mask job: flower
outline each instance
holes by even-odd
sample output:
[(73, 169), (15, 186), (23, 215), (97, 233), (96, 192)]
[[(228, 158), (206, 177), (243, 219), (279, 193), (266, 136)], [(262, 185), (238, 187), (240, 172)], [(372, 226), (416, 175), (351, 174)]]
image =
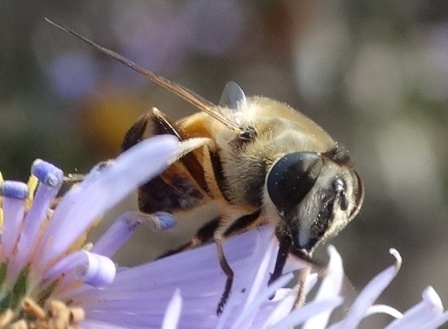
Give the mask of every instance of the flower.
[[(114, 241), (110, 239), (116, 237), (118, 232), (107, 231), (97, 248), (102, 254), (93, 249), (89, 251), (81, 248), (87, 231), (102, 214), (140, 185), (163, 170), (174, 156), (200, 144), (200, 140), (180, 144), (174, 136), (160, 136), (140, 143), (120, 156), (114, 161), (98, 165), (86, 176), (83, 182), (69, 190), (60, 201), (55, 202), (57, 194), (64, 180), (63, 171), (42, 160), (36, 160), (32, 167), (32, 174), (28, 186), (20, 182), (2, 180), (1, 189), (0, 309), (0, 328), (15, 321), (26, 322), (28, 318), (34, 321), (59, 321), (70, 313), (73, 320), (63, 320), (68, 322), (82, 319), (78, 312), (81, 305), (62, 306), (60, 302), (69, 302), (70, 291), (86, 285), (97, 288), (103, 288), (112, 282), (116, 274), (115, 265), (106, 253), (110, 253), (119, 248), (119, 244), (125, 241), (125, 232), (121, 232), (122, 239)], [(164, 214), (145, 216), (140, 214), (126, 213), (118, 220), (114, 228), (123, 223), (128, 223), (128, 229), (145, 220), (154, 224), (160, 229), (168, 228), (172, 223), (172, 218)], [(42, 308), (48, 300), (48, 309), (54, 319), (45, 316)], [(138, 166), (143, 162), (146, 166)], [(61, 296), (68, 296), (64, 300)]]
[[(267, 283), (277, 255), (278, 246), (272, 226), (263, 226), (229, 239), (225, 244), (225, 253), (235, 273), (234, 287), (221, 317), (216, 316), (216, 308), (223, 292), (225, 277), (219, 265), (216, 254), (216, 248), (213, 244), (176, 254), (158, 261), (119, 271), (113, 283), (103, 290), (99, 291), (86, 285), (70, 293), (74, 304), (86, 306), (86, 321), (81, 323), (84, 328), (109, 328), (111, 322), (121, 328), (233, 328), (260, 328), (281, 329), (301, 325), (306, 329), (332, 328), (358, 328), (362, 320), (379, 313), (390, 314), (394, 319), (387, 328), (436, 328), (448, 321), (448, 312), (443, 313), (443, 307), (435, 291), (430, 287), (424, 291), (422, 301), (403, 314), (388, 305), (372, 305), (396, 275), (401, 265), (401, 258), (397, 251), (392, 249), (391, 253), (395, 258), (395, 264), (375, 276), (361, 291), (341, 320), (329, 322), (331, 313), (345, 302), (341, 292), (345, 280), (341, 257), (333, 246), (328, 247), (330, 262), (314, 299), (309, 301), (303, 306), (291, 312), (297, 293), (297, 288), (283, 288), (292, 278), (291, 271), (306, 267), (305, 263), (293, 258), (288, 259), (286, 274), (268, 287)], [(318, 281), (318, 274), (309, 275), (305, 291), (311, 291)]]
[[(172, 136), (160, 136), (140, 143), (123, 154), (114, 161), (103, 163), (93, 168), (80, 184), (73, 186), (60, 200), (55, 199), (65, 177), (61, 170), (42, 160), (36, 160), (32, 167), (32, 177), (28, 185), (19, 182), (1, 181), (0, 316), (0, 327), (25, 328), (186, 328), (266, 328), (277, 329), (300, 325), (304, 328), (357, 328), (364, 318), (379, 313), (390, 314), (394, 319), (386, 328), (436, 328), (448, 321), (448, 312), (444, 312), (440, 299), (431, 287), (424, 290), (422, 301), (402, 314), (393, 308), (385, 305), (372, 305), (396, 275), (401, 265), (401, 258), (397, 251), (391, 250), (395, 263), (372, 279), (359, 294), (341, 320), (330, 323), (332, 312), (345, 302), (340, 290), (345, 279), (341, 258), (334, 247), (328, 247), (330, 260), (315, 297), (303, 306), (291, 311), (295, 303), (299, 287), (284, 288), (293, 278), (292, 271), (307, 268), (307, 263), (293, 257), (288, 258), (283, 276), (269, 286), (268, 281), (277, 257), (278, 244), (273, 227), (265, 225), (228, 239), (224, 245), (224, 252), (235, 274), (231, 295), (221, 315), (216, 316), (216, 309), (222, 295), (226, 278), (219, 264), (215, 245), (211, 244), (131, 268), (117, 268), (111, 259), (120, 246), (126, 242), (138, 225), (149, 222), (159, 231), (174, 226), (174, 219), (166, 212), (149, 215), (133, 212), (123, 213), (92, 247), (86, 249), (85, 236), (98, 217), (142, 183), (161, 172), (173, 158), (204, 143), (199, 139), (180, 143)], [(305, 295), (313, 289), (320, 278), (315, 272), (302, 279)]]

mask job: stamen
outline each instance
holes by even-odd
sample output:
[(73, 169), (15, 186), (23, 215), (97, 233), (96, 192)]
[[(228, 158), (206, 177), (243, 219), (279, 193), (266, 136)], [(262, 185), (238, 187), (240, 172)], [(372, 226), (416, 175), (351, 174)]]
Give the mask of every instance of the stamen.
[(36, 176), (32, 175), (31, 174), (28, 180), (27, 184), (29, 191), (28, 198), (31, 202), (33, 200), (35, 191), (37, 187), (38, 183), (38, 179)]
[(63, 302), (55, 300), (54, 300), (49, 303), (48, 314), (48, 318), (52, 319), (53, 325), (54, 323), (54, 328), (67, 328), (69, 324), (70, 320), (70, 312), (68, 308)]
[(22, 319), (22, 320), (17, 321), (10, 325), (9, 328), (10, 329), (28, 329), (28, 326), (25, 320)]
[(45, 310), (30, 298), (24, 298), (22, 301), (22, 307), (25, 313), (32, 316), (38, 320), (42, 320), (46, 318)]
[(14, 313), (11, 309), (7, 309), (2, 313), (0, 315), (0, 328), (2, 328), (4, 327), (11, 322), (12, 318), (13, 320)]
[[(45, 328), (61, 329), (74, 328), (78, 328), (77, 323), (85, 319), (85, 313), (83, 309), (78, 307), (69, 307), (63, 302), (59, 300), (52, 300), (48, 302), (45, 309), (40, 306), (33, 300), (29, 298), (24, 298), (21, 303), (23, 311), (23, 315), (21, 319), (8, 326), (8, 328), (18, 329)], [(0, 316), (0, 328), (3, 328), (8, 325), (14, 316), (14, 312), (9, 309)]]
[(69, 316), (70, 323), (77, 323), (85, 319), (85, 310), (79, 307), (71, 307), (73, 308), (69, 308), (70, 312), (70, 318)]
[(161, 212), (151, 215), (144, 214), (140, 212), (128, 212), (121, 215), (98, 240), (92, 249), (92, 252), (109, 257), (113, 256), (116, 252), (132, 235), (137, 227), (144, 223), (149, 223), (154, 231), (160, 231), (168, 229), (175, 226), (175, 219), (168, 213)]

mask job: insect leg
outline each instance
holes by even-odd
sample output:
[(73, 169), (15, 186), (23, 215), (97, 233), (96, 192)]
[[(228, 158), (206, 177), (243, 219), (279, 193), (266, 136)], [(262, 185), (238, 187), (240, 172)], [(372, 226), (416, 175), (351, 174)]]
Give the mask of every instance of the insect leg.
[(172, 250), (170, 250), (158, 257), (158, 259), (166, 257), (195, 247), (203, 244), (213, 239), (214, 232), (216, 231), (219, 226), (219, 219), (217, 218), (210, 221), (205, 224), (198, 230), (196, 234), (191, 240), (177, 248)]
[(224, 273), (226, 274), (227, 278), (224, 291), (218, 304), (216, 313), (219, 315), (221, 314), (226, 303), (230, 295), (234, 277), (234, 273), (227, 260), (224, 253), (223, 246), (223, 238), (215, 239), (218, 253), (218, 257), (220, 265)]
[(308, 279), (311, 272), (311, 267), (307, 267), (301, 271), (298, 278), (298, 282), (296, 286), (298, 291), (297, 294), (295, 301), (291, 310), (293, 310), (301, 307), (305, 304), (306, 294), (307, 293), (306, 288), (306, 284)]
[(166, 257), (173, 254), (201, 245), (212, 240), (214, 240), (217, 246), (218, 257), (220, 265), (227, 278), (224, 291), (217, 308), (217, 314), (220, 315), (230, 295), (234, 277), (234, 273), (225, 256), (223, 248), (223, 243), (226, 238), (231, 235), (240, 232), (245, 229), (246, 229), (257, 220), (260, 214), (260, 210), (258, 210), (251, 214), (242, 216), (235, 220), (229, 221), (229, 225), (224, 226), (220, 226), (223, 221), (218, 218), (214, 219), (208, 222), (199, 229), (193, 239), (179, 247), (164, 254), (158, 258)]
[(292, 240), (290, 236), (288, 235), (284, 235), (280, 237), (279, 238), (279, 248), (273, 273), (272, 273), (268, 282), (268, 286), (269, 285), (275, 281), (281, 276), (289, 253), (292, 245)]
[(228, 224), (220, 227), (214, 234), (214, 239), (216, 243), (218, 253), (218, 257), (220, 265), (227, 278), (224, 291), (222, 295), (219, 303), (217, 309), (217, 315), (221, 314), (226, 303), (230, 295), (234, 277), (234, 273), (226, 258), (224, 253), (223, 246), (224, 239), (231, 235), (235, 233), (241, 232), (248, 229), (259, 217), (261, 210), (258, 210), (253, 213), (240, 217), (235, 220), (231, 221), (227, 221)]

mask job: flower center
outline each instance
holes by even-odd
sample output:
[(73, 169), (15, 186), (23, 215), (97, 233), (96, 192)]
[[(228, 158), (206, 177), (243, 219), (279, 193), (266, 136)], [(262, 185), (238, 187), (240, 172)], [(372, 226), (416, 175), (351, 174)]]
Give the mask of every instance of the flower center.
[(78, 323), (84, 319), (84, 310), (81, 308), (68, 306), (64, 303), (58, 300), (53, 300), (47, 303), (45, 309), (38, 305), (36, 302), (29, 298), (24, 298), (21, 302), (21, 313), (19, 317), (15, 317), (13, 309), (8, 309), (0, 314), (0, 328), (8, 327), (12, 329), (43, 328), (41, 329), (50, 328), (56, 329), (71, 328), (78, 328)]

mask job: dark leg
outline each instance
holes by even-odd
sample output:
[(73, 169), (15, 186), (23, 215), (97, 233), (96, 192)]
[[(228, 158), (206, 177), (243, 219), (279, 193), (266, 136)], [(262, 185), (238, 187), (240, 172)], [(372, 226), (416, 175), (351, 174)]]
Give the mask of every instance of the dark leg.
[(219, 219), (215, 219), (208, 222), (201, 227), (197, 232), (194, 238), (188, 242), (175, 249), (166, 252), (157, 258), (160, 259), (180, 252), (185, 250), (190, 249), (203, 244), (213, 239), (214, 232), (216, 231), (219, 226)]
[[(230, 295), (234, 277), (234, 273), (225, 256), (222, 243), (225, 238), (242, 231), (256, 221), (260, 214), (260, 209), (251, 214), (243, 216), (231, 222), (227, 227), (223, 227), (219, 218), (212, 220), (201, 227), (193, 239), (180, 247), (165, 253), (158, 258), (163, 258), (173, 254), (175, 254), (184, 250), (190, 249), (208, 242), (214, 239), (217, 246), (218, 257), (220, 266), (227, 277), (225, 288), (217, 308), (217, 315), (221, 314), (226, 303)], [(218, 232), (222, 230), (223, 233)]]
[(230, 295), (234, 277), (234, 273), (227, 260), (225, 256), (221, 240), (215, 242), (217, 247), (219, 262), (222, 269), (225, 274), (226, 274), (227, 278), (225, 286), (225, 289), (222, 295), (216, 311), (217, 315), (221, 314), (226, 303)]
[(233, 221), (226, 227), (219, 227), (220, 232), (218, 232), (214, 236), (218, 251), (219, 262), (224, 273), (226, 274), (227, 278), (224, 291), (221, 298), (217, 308), (217, 315), (219, 316), (222, 312), (225, 305), (230, 295), (234, 277), (234, 273), (227, 260), (225, 256), (222, 244), (224, 239), (236, 233), (243, 231), (252, 225), (259, 217), (261, 211), (257, 209), (254, 213), (243, 216)]
[(279, 241), (279, 249), (273, 273), (272, 273), (268, 282), (268, 286), (269, 285), (275, 281), (281, 276), (289, 253), (291, 248), (292, 242), (292, 238), (288, 235), (283, 235)]

